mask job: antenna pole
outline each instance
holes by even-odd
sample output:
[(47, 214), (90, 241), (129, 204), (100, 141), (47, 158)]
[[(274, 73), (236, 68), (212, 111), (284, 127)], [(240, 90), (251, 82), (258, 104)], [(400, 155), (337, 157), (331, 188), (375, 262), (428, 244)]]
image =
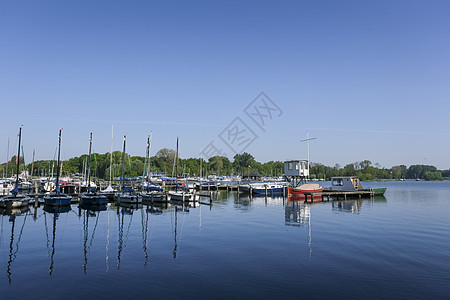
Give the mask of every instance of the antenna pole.
[(309, 138), (309, 132), (307, 129), (306, 134), (306, 139), (299, 141), (302, 142), (306, 141), (307, 143), (307, 162), (308, 172), (308, 176), (306, 177), (309, 177), (310, 165), (309, 148), (309, 141), (312, 140), (316, 139), (315, 137), (311, 138)]

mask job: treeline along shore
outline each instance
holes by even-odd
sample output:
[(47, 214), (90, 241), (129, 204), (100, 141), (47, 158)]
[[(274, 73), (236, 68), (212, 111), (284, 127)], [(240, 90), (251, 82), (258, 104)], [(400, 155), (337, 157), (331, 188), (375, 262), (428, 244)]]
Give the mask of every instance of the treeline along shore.
[[(331, 167), (320, 163), (311, 162), (310, 178), (327, 180), (334, 176), (358, 176), (362, 181), (379, 180), (399, 180), (403, 179), (438, 180), (445, 180), (450, 178), (450, 170), (438, 170), (435, 166), (425, 165), (412, 165), (408, 167), (404, 165), (393, 166), (392, 168), (385, 168), (368, 160), (350, 163), (342, 167), (338, 164)], [(219, 156), (212, 157), (207, 160), (198, 158), (179, 159), (179, 175), (184, 173), (193, 176), (207, 176), (212, 174), (222, 176), (253, 174), (257, 173), (267, 177), (274, 177), (283, 176), (284, 166), (284, 161), (271, 161), (263, 163), (256, 161), (252, 155), (245, 152), (241, 154), (236, 154), (231, 162), (227, 157)], [(100, 154), (96, 153), (92, 156), (91, 171), (91, 176), (100, 179), (108, 179), (110, 175), (110, 169), (113, 177), (119, 177), (122, 161), (122, 152), (116, 151), (109, 153)], [(165, 148), (160, 150), (150, 158), (150, 172), (165, 172), (167, 176), (175, 176), (174, 171), (175, 150)], [(20, 170), (25, 170), (34, 176), (41, 177), (50, 177), (52, 173), (56, 175), (56, 165), (54, 160), (29, 161), (25, 163), (23, 157), (20, 157)], [(146, 162), (146, 157), (125, 155), (125, 176), (135, 177), (143, 175)], [(62, 161), (62, 175), (77, 174), (82, 174), (86, 168), (88, 154)], [(16, 155), (9, 161), (0, 165), (0, 174), (4, 177), (12, 177), (15, 171)]]

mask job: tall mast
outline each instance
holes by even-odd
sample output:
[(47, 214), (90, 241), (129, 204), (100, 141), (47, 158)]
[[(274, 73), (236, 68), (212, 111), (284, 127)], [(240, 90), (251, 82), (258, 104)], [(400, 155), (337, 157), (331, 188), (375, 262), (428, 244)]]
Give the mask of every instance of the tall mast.
[(18, 147), (17, 161), (16, 176), (16, 183), (15, 187), (18, 188), (19, 182), (19, 173), (20, 155), (21, 137), (22, 125), (19, 129), (19, 133), (18, 138), (19, 138)]
[[(56, 155), (57, 149), (55, 148), (54, 156), (53, 159), (52, 163), (51, 176), (51, 180), (53, 177), (54, 165), (54, 161), (56, 157)], [(83, 175), (84, 177), (84, 172)]]
[(150, 171), (150, 159), (151, 155), (150, 157), (151, 148), (152, 136), (152, 131), (150, 134), (149, 140), (148, 151), (147, 168), (147, 182), (149, 182), (148, 175), (149, 177)]
[(202, 159), (203, 161), (202, 156), (202, 149), (200, 152), (200, 172), (199, 173), (201, 179), (202, 176)]
[(9, 174), (8, 176), (8, 172), (9, 160), (10, 160), (9, 155), (10, 142), (10, 138), (8, 136), (7, 152), (7, 157), (6, 172), (6, 178), (8, 178)]
[(143, 177), (143, 184), (146, 180), (147, 184), (149, 182), (148, 178), (149, 170), (149, 161), (150, 151), (151, 139), (151, 135), (149, 135), (147, 141), (146, 155), (145, 159)]
[(178, 157), (179, 141), (179, 137), (177, 137), (176, 153), (176, 175), (175, 173), (176, 179), (176, 190), (177, 192), (178, 184)]
[(178, 158), (179, 142), (179, 137), (177, 137), (176, 153), (176, 174), (175, 174), (178, 179)]
[[(90, 140), (89, 138), (90, 143), (89, 152), (87, 168), (87, 175), (88, 173), (86, 185), (89, 189), (90, 185), (90, 167), (91, 157), (92, 141), (92, 131), (90, 134)], [(89, 190), (88, 191), (89, 193)]]
[(113, 124), (112, 126), (112, 133), (111, 138), (110, 155), (110, 172), (109, 181), (109, 185), (111, 185), (112, 175), (112, 157), (113, 141)]
[(59, 141), (58, 148), (58, 154), (57, 167), (56, 184), (56, 194), (59, 195), (60, 193), (59, 183), (60, 167), (60, 151), (61, 141), (61, 137), (62, 127), (59, 132), (59, 136), (58, 137)]
[(19, 133), (18, 136), (19, 140), (18, 147), (18, 154), (16, 158), (17, 160), (16, 178), (16, 181), (14, 189), (10, 192), (15, 196), (18, 194), (19, 178), (19, 173), (20, 155), (20, 149), (21, 139), (21, 135), (22, 125), (19, 129)]
[[(22, 156), (24, 163), (24, 171), (26, 168), (26, 166), (24, 154), (23, 144), (21, 148), (22, 152)], [(28, 179), (27, 172), (24, 172), (25, 178), (27, 181)]]
[(316, 139), (315, 137), (313, 138), (309, 138), (309, 132), (307, 129), (306, 134), (306, 139), (299, 141), (302, 142), (306, 141), (307, 143), (307, 160), (308, 174), (308, 178), (309, 176), (310, 169), (310, 165), (309, 148), (309, 141), (312, 140)]
[(34, 164), (35, 154), (35, 148), (33, 151), (32, 165), (31, 168), (31, 179), (33, 179)]
[(123, 149), (122, 160), (121, 173), (122, 187), (122, 191), (123, 191), (124, 181), (124, 177), (123, 179), (124, 173), (123, 175), (124, 169), (125, 153), (126, 137), (126, 135), (124, 135), (124, 140)]

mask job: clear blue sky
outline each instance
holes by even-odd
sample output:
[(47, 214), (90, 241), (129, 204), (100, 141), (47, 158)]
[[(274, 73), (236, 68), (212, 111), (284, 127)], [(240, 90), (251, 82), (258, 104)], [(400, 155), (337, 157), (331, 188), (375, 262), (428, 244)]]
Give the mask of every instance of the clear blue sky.
[[(6, 161), (8, 136), (10, 140), (10, 157), (16, 152), (16, 133), (22, 123), (25, 159), (31, 162), (31, 152), (36, 149), (36, 159), (52, 159), (59, 129), (63, 128), (62, 159), (87, 153), (89, 132), (93, 131), (95, 152), (105, 153), (110, 150), (111, 125), (114, 125), (114, 150), (121, 150), (123, 133), (128, 135), (127, 153), (144, 156), (147, 135), (153, 130), (152, 155), (162, 148), (175, 148), (177, 135), (181, 137), (180, 157), (199, 157), (199, 152), (212, 141), (232, 159), (233, 151), (218, 137), (237, 116), (259, 137), (244, 150), (262, 161), (306, 158), (306, 144), (299, 141), (306, 137), (306, 130), (316, 139), (310, 143), (311, 161), (333, 166), (336, 162), (342, 165), (367, 159), (384, 167), (400, 164), (430, 164), (442, 169), (450, 169), (450, 121), (450, 1), (119, 1), (33, 1), (5, 0), (0, 2), (0, 96), (1, 102), (0, 161)], [(267, 121), (264, 132), (245, 114), (244, 109), (263, 90), (283, 112)]]

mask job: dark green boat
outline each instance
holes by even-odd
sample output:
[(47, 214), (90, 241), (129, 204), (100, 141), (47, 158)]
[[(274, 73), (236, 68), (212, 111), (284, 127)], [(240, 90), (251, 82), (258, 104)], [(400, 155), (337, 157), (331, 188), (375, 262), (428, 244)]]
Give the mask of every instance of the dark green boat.
[(384, 195), (384, 194), (387, 189), (388, 188), (372, 188), (371, 191), (373, 192), (374, 196), (380, 196)]

